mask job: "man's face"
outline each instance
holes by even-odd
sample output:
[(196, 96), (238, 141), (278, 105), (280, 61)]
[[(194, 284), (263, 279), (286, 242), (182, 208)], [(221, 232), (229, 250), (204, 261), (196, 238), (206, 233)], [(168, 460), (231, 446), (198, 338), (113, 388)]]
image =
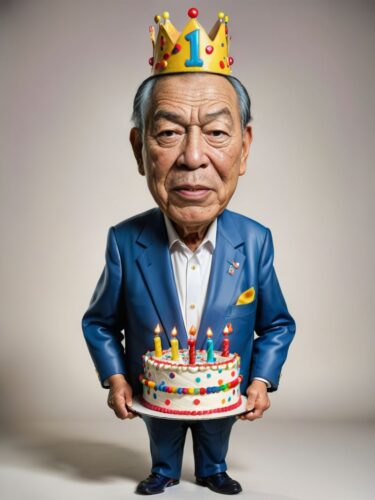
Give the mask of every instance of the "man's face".
[(229, 81), (219, 75), (203, 74), (175, 75), (161, 78), (156, 82), (150, 107), (143, 142), (137, 129), (132, 129), (130, 137), (140, 173), (146, 175), (148, 186), (153, 197), (163, 212), (180, 227), (194, 229), (208, 224), (225, 209), (235, 190), (239, 175), (244, 175), (246, 168), (246, 162), (251, 142), (251, 127), (247, 126), (242, 132), (236, 92)]

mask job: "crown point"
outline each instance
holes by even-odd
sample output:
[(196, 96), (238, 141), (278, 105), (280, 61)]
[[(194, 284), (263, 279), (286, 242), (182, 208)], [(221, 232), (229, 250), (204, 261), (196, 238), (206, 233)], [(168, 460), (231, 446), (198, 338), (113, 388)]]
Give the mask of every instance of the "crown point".
[(161, 16), (159, 15), (155, 15), (154, 19), (155, 23), (160, 23), (161, 20)]
[(229, 65), (232, 65), (234, 63), (234, 59), (231, 55), (229, 58)]
[(227, 14), (224, 19), (225, 23), (228, 23), (229, 21), (229, 17)]
[(219, 12), (218, 13), (218, 17), (221, 21), (222, 20), (225, 18), (225, 13), (221, 11)]
[(152, 57), (150, 57), (148, 61), (149, 63), (149, 65), (153, 66), (154, 62), (154, 58)]
[(162, 15), (165, 20), (169, 20), (170, 16), (169, 12), (168, 11), (164, 11)]
[(198, 10), (199, 9), (194, 8), (190, 8), (188, 11), (188, 16), (191, 18), (197, 18), (199, 13)]

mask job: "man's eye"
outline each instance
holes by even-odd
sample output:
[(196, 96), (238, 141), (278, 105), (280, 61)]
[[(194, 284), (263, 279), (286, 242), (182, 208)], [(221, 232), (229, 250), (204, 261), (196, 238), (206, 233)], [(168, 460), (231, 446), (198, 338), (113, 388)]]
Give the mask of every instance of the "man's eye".
[(210, 132), (209, 131), (209, 135), (216, 138), (223, 138), (228, 134), (225, 131), (221, 130), (214, 130)]
[(176, 132), (172, 130), (163, 130), (165, 131), (161, 131), (158, 135), (161, 137), (171, 137), (176, 134)]

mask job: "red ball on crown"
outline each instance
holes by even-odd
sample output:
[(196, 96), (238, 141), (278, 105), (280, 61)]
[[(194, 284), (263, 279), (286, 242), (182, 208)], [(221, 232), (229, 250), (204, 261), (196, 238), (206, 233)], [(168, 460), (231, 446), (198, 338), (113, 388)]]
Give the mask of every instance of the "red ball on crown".
[(194, 8), (190, 8), (188, 11), (188, 16), (191, 18), (197, 18), (199, 13), (198, 10), (199, 9)]

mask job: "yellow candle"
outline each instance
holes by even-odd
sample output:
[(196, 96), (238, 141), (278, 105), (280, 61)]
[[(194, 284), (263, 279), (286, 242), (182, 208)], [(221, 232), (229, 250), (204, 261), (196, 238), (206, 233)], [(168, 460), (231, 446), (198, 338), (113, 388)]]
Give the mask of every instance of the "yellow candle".
[(177, 334), (177, 330), (176, 327), (174, 327), (171, 333), (171, 334), (173, 338), (171, 340), (171, 348), (172, 360), (178, 361), (179, 359), (179, 343), (177, 337), (176, 339)]
[(162, 348), (161, 339), (159, 335), (160, 331), (161, 333), (161, 328), (159, 324), (158, 324), (155, 329), (154, 332), (154, 339), (155, 353), (155, 357), (161, 357), (162, 355)]

